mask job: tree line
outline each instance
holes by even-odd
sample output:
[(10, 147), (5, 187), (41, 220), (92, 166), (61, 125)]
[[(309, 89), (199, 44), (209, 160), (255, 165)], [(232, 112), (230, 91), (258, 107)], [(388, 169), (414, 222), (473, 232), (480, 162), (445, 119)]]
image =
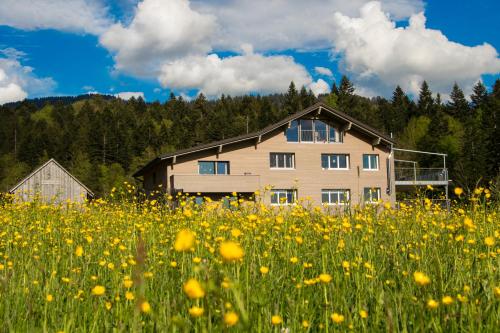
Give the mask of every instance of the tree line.
[[(469, 100), (457, 84), (453, 86), (449, 101), (443, 102), (439, 94), (433, 94), (426, 82), (422, 83), (419, 95), (412, 99), (398, 85), (389, 99), (382, 97), (368, 98), (356, 95), (354, 86), (345, 75), (338, 85), (332, 84), (331, 93), (317, 96), (303, 87), (298, 89), (292, 81), (286, 93), (266, 96), (254, 95), (235, 97), (222, 95), (219, 99), (209, 100), (201, 93), (191, 102), (173, 94), (165, 103), (155, 102), (147, 103), (141, 98), (126, 101), (108, 96), (93, 95), (70, 98), (49, 98), (19, 102), (0, 107), (0, 191), (6, 191), (40, 164), (53, 157), (98, 195), (104, 195), (124, 181), (134, 181), (130, 176), (140, 167), (159, 154), (255, 131), (313, 104), (319, 100), (395, 138), (398, 147), (447, 153), (450, 177), (456, 185), (468, 190), (489, 182), (500, 183), (500, 80), (496, 80), (490, 92), (480, 81), (475, 86)], [(439, 161), (418, 156), (420, 165), (432, 167)]]

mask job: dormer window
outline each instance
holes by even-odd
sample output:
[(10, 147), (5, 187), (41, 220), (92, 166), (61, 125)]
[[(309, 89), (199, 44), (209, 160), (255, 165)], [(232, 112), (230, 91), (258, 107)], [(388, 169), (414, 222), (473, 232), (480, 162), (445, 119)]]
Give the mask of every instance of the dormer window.
[(291, 121), (289, 127), (286, 131), (287, 142), (317, 143), (338, 143), (342, 142), (341, 132), (336, 127), (318, 119), (301, 119)]

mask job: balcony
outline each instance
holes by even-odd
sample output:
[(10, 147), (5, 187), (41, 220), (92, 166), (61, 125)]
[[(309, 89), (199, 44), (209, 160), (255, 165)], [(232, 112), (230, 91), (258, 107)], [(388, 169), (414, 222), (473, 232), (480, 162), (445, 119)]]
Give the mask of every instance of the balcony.
[(412, 167), (404, 168), (397, 167), (395, 170), (395, 185), (448, 185), (448, 172), (446, 168), (420, 168)]
[(260, 175), (210, 175), (188, 174), (179, 174), (177, 175), (172, 175), (170, 179), (172, 188), (178, 191), (193, 193), (229, 193), (233, 192), (244, 193), (252, 193), (260, 188)]

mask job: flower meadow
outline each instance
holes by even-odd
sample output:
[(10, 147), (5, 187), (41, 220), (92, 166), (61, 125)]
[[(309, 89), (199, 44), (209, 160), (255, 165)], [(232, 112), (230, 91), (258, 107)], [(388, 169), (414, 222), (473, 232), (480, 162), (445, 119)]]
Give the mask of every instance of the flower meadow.
[(0, 331), (47, 332), (127, 332), (131, 331), (194, 332), (242, 331), (257, 332), (411, 332), (420, 331), (453, 332), (498, 331), (500, 319), (500, 206), (487, 198), (488, 190), (480, 189), (470, 198), (460, 197), (448, 211), (430, 201), (393, 207), (388, 203), (351, 208), (340, 214), (327, 214), (322, 208), (305, 205), (282, 207), (267, 207), (258, 202), (233, 201), (230, 208), (209, 200), (198, 206), (187, 196), (179, 198), (181, 204), (173, 205), (170, 197), (162, 201), (101, 199), (86, 204), (2, 203), (0, 209)]

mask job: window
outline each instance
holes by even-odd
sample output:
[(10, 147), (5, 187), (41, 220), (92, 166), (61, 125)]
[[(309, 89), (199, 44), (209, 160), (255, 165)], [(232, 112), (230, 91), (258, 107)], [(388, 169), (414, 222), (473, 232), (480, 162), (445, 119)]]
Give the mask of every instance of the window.
[(349, 155), (347, 154), (322, 154), (321, 157), (321, 164), (323, 169), (336, 169), (345, 170), (349, 169)]
[(379, 168), (379, 156), (375, 154), (363, 154), (363, 169), (366, 170), (378, 170)]
[(335, 205), (343, 205), (348, 204), (350, 197), (350, 191), (346, 189), (323, 189), (322, 192), (322, 203), (324, 204)]
[(302, 119), (298, 120), (294, 120), (290, 122), (290, 126), (286, 130), (287, 142), (326, 143), (333, 143), (342, 142), (341, 132), (335, 127), (326, 123), (326, 122), (316, 119)]
[(288, 190), (271, 190), (271, 204), (274, 205), (288, 205), (294, 203), (296, 199), (296, 191), (287, 189)]
[(286, 135), (288, 143), (289, 142), (299, 142), (299, 124), (297, 120), (293, 120), (292, 122), (291, 120), (290, 126), (286, 131)]
[(370, 203), (377, 202), (381, 197), (381, 192), (380, 188), (373, 188), (367, 187), (369, 188), (364, 188), (364, 201), (367, 202), (372, 202)]
[(199, 168), (199, 174), (216, 175), (214, 174), (223, 175), (228, 175), (229, 173), (229, 162), (225, 161), (224, 162), (214, 161), (200, 161), (198, 162)]
[(295, 154), (293, 153), (270, 153), (270, 166), (271, 168), (282, 169), (294, 169), (295, 167)]

